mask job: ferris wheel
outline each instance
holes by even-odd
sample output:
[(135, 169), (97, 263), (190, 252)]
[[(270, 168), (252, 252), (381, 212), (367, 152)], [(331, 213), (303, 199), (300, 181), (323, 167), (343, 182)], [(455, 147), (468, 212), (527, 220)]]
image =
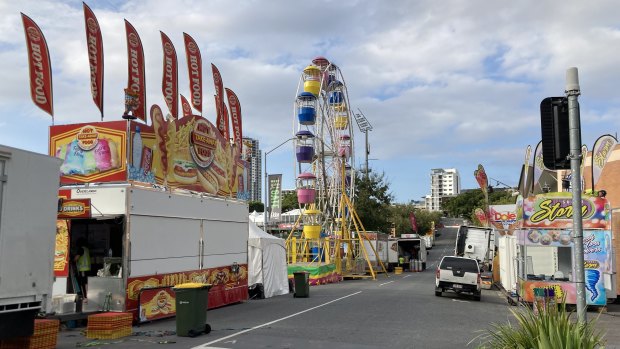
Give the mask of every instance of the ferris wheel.
[(301, 206), (322, 213), (322, 229), (328, 234), (334, 234), (340, 225), (348, 221), (346, 210), (340, 208), (343, 191), (350, 199), (354, 197), (355, 183), (354, 168), (354, 142), (351, 112), (346, 84), (339, 67), (322, 57), (317, 57), (304, 69), (299, 81), (295, 103), (295, 114), (294, 131), (296, 139), (296, 149), (298, 188), (314, 188), (314, 197), (298, 197)]

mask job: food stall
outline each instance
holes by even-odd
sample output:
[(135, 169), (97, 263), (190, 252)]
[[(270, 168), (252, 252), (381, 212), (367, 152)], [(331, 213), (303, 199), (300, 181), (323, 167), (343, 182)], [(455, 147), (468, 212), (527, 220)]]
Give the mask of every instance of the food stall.
[[(64, 160), (61, 169), (53, 292), (55, 305), (53, 310), (58, 314), (98, 311), (132, 311), (137, 320), (146, 321), (175, 315), (174, 292), (171, 287), (182, 282), (201, 282), (214, 284), (209, 293), (209, 308), (235, 303), (247, 299), (247, 241), (248, 237), (247, 192), (247, 162), (240, 160), (239, 150), (223, 137), (214, 125), (201, 116), (194, 115), (178, 120), (172, 119), (164, 120), (160, 110), (153, 110), (153, 126), (133, 121), (114, 121), (50, 126), (50, 154)], [(87, 274), (86, 289), (79, 284), (73, 259), (81, 239), (85, 241), (90, 253), (91, 269)], [(85, 302), (76, 301), (76, 293), (87, 297)]]
[[(573, 258), (574, 236), (572, 229), (572, 194), (567, 192), (547, 193), (517, 199), (517, 218), (520, 223), (519, 229), (515, 230), (518, 248), (517, 276), (519, 297), (526, 302), (534, 302), (534, 288), (553, 288), (558, 302), (564, 297), (566, 304), (576, 304), (575, 263)], [(607, 302), (607, 292), (614, 298), (610, 291), (616, 276), (613, 264), (613, 252), (611, 243), (610, 216), (610, 208), (607, 199), (583, 194), (582, 199), (584, 260), (586, 300), (588, 305), (604, 306)]]

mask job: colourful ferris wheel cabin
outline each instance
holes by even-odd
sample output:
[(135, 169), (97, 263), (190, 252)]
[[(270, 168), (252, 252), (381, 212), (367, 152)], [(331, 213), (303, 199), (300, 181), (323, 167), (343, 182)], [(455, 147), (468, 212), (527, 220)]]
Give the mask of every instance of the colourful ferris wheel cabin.
[(344, 135), (340, 136), (340, 144), (338, 150), (338, 155), (342, 157), (350, 157), (351, 153), (351, 140), (349, 135)]
[(316, 239), (320, 238), (321, 226), (322, 226), (321, 221), (321, 211), (314, 209), (306, 209), (302, 217), (303, 223), (303, 232), (304, 238), (309, 239)]
[(300, 125), (314, 125), (316, 120), (316, 96), (309, 92), (301, 92), (297, 98), (298, 118)]
[(320, 91), (321, 85), (321, 69), (314, 65), (310, 65), (305, 68), (303, 72), (304, 86), (304, 92), (308, 92), (314, 94), (312, 95), (318, 96)]
[(311, 131), (303, 130), (296, 133), (296, 158), (299, 163), (311, 163), (314, 157), (315, 152), (314, 149), (314, 135)]
[(334, 118), (334, 125), (336, 129), (342, 130), (347, 128), (348, 126), (349, 121), (348, 114), (347, 112), (338, 112)]
[(314, 174), (308, 173), (300, 173), (297, 178), (297, 192), (298, 202), (301, 204), (309, 204), (314, 203), (316, 197), (316, 193), (315, 189), (316, 185), (316, 178)]

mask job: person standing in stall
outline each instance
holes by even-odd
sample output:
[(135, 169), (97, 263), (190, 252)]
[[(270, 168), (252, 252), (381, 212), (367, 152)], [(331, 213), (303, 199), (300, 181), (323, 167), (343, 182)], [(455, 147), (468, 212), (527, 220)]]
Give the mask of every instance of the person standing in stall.
[(77, 253), (74, 257), (74, 261), (77, 267), (77, 279), (83, 298), (87, 299), (87, 282), (88, 272), (90, 272), (91, 268), (90, 250), (87, 246), (86, 240), (83, 237), (79, 238), (77, 243), (78, 247)]

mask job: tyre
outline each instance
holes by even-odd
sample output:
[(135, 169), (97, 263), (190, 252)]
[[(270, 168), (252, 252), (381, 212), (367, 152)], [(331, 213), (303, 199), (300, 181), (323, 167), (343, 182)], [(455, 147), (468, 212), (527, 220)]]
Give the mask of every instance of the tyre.
[(204, 332), (205, 334), (209, 334), (211, 331), (212, 330), (210, 325), (209, 324), (205, 324), (205, 328)]
[(476, 301), (480, 301), (481, 299), (481, 292), (477, 292), (479, 293), (475, 293), (474, 296), (474, 300)]
[(440, 297), (442, 296), (442, 290), (435, 290), (435, 296)]
[(188, 331), (188, 337), (193, 338), (199, 335), (200, 333), (192, 329)]
[(422, 270), (426, 270), (426, 262), (423, 262), (422, 265)]

